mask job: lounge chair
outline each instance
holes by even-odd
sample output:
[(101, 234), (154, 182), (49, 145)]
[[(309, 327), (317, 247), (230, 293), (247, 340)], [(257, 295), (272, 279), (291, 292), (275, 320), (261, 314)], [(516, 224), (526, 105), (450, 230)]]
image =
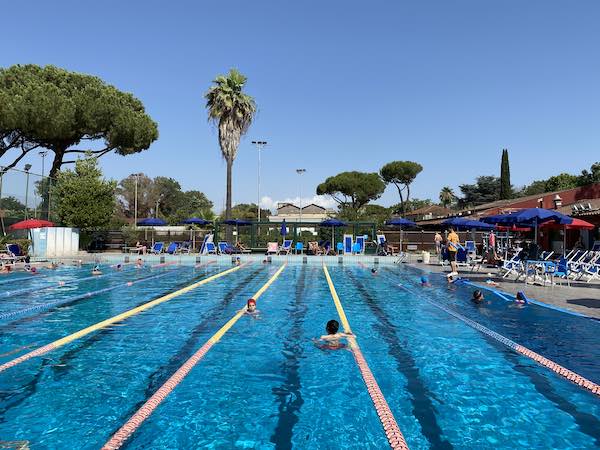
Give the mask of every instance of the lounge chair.
[(353, 253), (353, 235), (345, 234), (343, 237), (343, 249), (344, 255)]
[(279, 248), (278, 253), (279, 254), (287, 254), (291, 253), (293, 240), (289, 240), (285, 239), (282, 245), (283, 246)]
[(520, 257), (520, 251), (515, 253), (511, 259), (503, 261), (503, 265), (500, 269), (501, 273), (503, 271), (502, 277), (507, 278), (510, 274), (514, 274), (518, 276), (524, 269), (523, 263)]
[(355, 243), (353, 247), (353, 252), (356, 254), (360, 254), (360, 255), (364, 254), (365, 250), (366, 240), (366, 236), (362, 235), (363, 236), (357, 236), (356, 239)]
[(164, 243), (162, 242), (156, 242), (150, 250), (150, 253), (155, 254), (160, 254), (163, 252), (164, 248)]
[(376, 246), (377, 246), (376, 251), (377, 255), (385, 256), (392, 255), (392, 256), (398, 252), (398, 248), (394, 246), (387, 242), (385, 235), (380, 234), (375, 237), (377, 238), (375, 242)]
[(205, 235), (202, 243), (200, 249), (200, 254), (208, 254), (207, 245), (209, 243), (213, 243), (212, 248), (214, 249), (215, 247), (213, 241), (214, 237), (215, 236), (211, 233)]
[(171, 242), (167, 248), (165, 252), (172, 255), (176, 253), (179, 247), (179, 244), (176, 242)]
[(212, 254), (216, 255), (218, 254), (217, 249), (214, 243), (211, 241), (212, 242), (207, 242), (204, 244), (202, 245), (205, 245), (205, 253), (203, 254)]
[(177, 250), (177, 253), (185, 253), (189, 254), (191, 251), (191, 244), (189, 241), (185, 241), (181, 243)]
[(19, 244), (6, 244), (7, 253), (10, 258), (11, 259), (16, 262), (21, 260), (25, 260), (26, 256), (23, 252)]
[(570, 272), (567, 259), (563, 257), (561, 257), (556, 266), (555, 270), (551, 274), (552, 278), (552, 282), (554, 285), (554, 278), (559, 276), (559, 279), (566, 279), (569, 287), (570, 285)]
[(219, 253), (220, 254), (222, 255), (227, 254), (232, 254), (236, 253), (235, 248), (231, 246), (228, 242), (224, 241), (219, 241), (217, 245)]
[(276, 242), (268, 242), (267, 245), (267, 254), (277, 254), (278, 252), (278, 243)]

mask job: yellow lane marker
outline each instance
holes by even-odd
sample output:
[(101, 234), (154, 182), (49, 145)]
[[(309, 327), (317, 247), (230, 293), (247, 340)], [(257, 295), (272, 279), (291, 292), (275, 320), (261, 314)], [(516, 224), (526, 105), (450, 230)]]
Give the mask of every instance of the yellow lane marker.
[[(408, 450), (408, 446), (404, 438), (384, 396), (354, 336), (348, 336), (349, 345), (378, 415), (388, 442), (392, 449), (404, 450)], [(325, 264), (323, 266), (324, 273), (329, 287), (330, 292), (343, 327), (345, 333), (351, 333), (350, 325), (334, 285)]]
[(30, 359), (40, 356), (83, 337), (89, 334), (138, 314), (191, 291), (203, 285), (239, 270), (244, 264), (218, 273), (171, 293), (110, 318), (80, 330), (36, 349), (10, 361), (0, 365), (0, 373)]
[[(224, 325), (193, 355), (158, 389), (110, 439), (102, 448), (104, 450), (115, 450), (120, 448), (153, 412), (158, 406), (175, 388), (204, 356), (240, 318), (247, 310), (246, 304)], [(256, 300), (264, 293), (279, 276), (286, 266), (284, 263), (269, 280), (256, 292), (252, 298)]]

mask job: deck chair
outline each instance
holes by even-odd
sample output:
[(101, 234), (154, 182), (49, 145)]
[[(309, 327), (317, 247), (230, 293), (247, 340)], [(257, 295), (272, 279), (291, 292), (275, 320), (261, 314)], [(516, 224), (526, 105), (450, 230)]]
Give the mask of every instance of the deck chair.
[(164, 243), (162, 242), (156, 242), (152, 248), (150, 249), (149, 253), (156, 254), (160, 254), (163, 252), (164, 248)]
[(178, 246), (177, 252), (182, 254), (184, 253), (189, 254), (191, 251), (191, 243), (188, 241), (183, 241), (179, 247)]
[[(385, 235), (380, 234), (376, 236), (375, 244), (377, 245), (376, 252), (377, 255), (385, 256), (389, 255), (393, 256), (398, 253), (398, 248), (394, 246), (387, 242)], [(387, 252), (386, 250), (387, 247)]]
[(500, 269), (500, 272), (505, 272), (502, 274), (502, 278), (506, 278), (512, 274), (519, 276), (521, 272), (524, 268), (523, 263), (520, 256), (520, 251), (516, 253), (511, 259), (503, 261), (503, 265)]
[(364, 254), (365, 250), (366, 240), (366, 236), (362, 235), (363, 236), (357, 236), (356, 239), (354, 246), (353, 245), (353, 250), (355, 254), (360, 254), (360, 255)]
[(343, 239), (343, 251), (344, 255), (351, 254), (352, 254), (353, 250), (353, 235), (348, 234), (344, 234)]
[(207, 244), (209, 243), (213, 243), (212, 248), (215, 248), (213, 241), (214, 237), (212, 233), (210, 233), (205, 235), (202, 243), (200, 249), (200, 254), (208, 254), (207, 248)]
[(228, 242), (224, 241), (219, 241), (217, 245), (219, 253), (220, 254), (222, 255), (227, 254), (234, 254), (235, 252), (235, 248), (231, 246)]
[(287, 254), (291, 253), (293, 240), (289, 240), (285, 239), (281, 247), (280, 247), (278, 251), (278, 254)]
[(205, 245), (205, 253), (203, 254), (212, 254), (216, 255), (218, 254), (217, 249), (214, 243), (212, 241), (204, 244), (202, 245)]
[(26, 256), (23, 252), (19, 244), (6, 244), (7, 253), (10, 258), (11, 259), (16, 262), (21, 260), (25, 260)]
[[(554, 284), (554, 278), (557, 277), (561, 280), (566, 279), (568, 286), (570, 286), (570, 271), (568, 265), (567, 258), (561, 257), (556, 266), (555, 270), (551, 273), (552, 279), (552, 284)], [(562, 280), (561, 282), (562, 285)]]
[(276, 242), (268, 242), (267, 245), (267, 254), (277, 254), (278, 252), (278, 243)]
[(165, 252), (172, 255), (176, 253), (179, 247), (179, 244), (176, 242), (171, 242), (167, 248)]

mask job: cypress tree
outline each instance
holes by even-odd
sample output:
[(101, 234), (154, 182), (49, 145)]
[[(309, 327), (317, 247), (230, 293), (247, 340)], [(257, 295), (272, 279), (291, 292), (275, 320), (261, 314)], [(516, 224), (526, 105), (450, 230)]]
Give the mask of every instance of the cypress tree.
[(510, 175), (510, 171), (508, 155), (508, 150), (503, 148), (502, 155), (501, 163), (500, 184), (500, 199), (507, 199), (511, 198), (512, 191), (511, 188)]

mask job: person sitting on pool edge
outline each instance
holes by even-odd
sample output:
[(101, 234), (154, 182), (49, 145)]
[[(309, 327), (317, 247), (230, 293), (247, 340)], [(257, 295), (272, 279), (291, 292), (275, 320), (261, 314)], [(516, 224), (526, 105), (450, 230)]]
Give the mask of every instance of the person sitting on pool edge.
[(92, 270), (92, 275), (100, 275), (102, 274), (102, 270), (101, 272), (99, 265), (95, 265), (93, 269)]
[(481, 290), (476, 290), (473, 292), (473, 296), (471, 300), (475, 303), (478, 304), (482, 303), (484, 300), (484, 296)]
[(259, 318), (259, 310), (256, 309), (256, 303), (255, 299), (251, 298), (247, 301), (247, 302), (245, 314), (251, 316), (255, 318)]
[(340, 339), (350, 337), (354, 335), (350, 333), (339, 332), (339, 322), (332, 319), (327, 322), (326, 326), (326, 330), (327, 334), (320, 337), (319, 340), (315, 340), (315, 342), (319, 348), (324, 349), (331, 349), (333, 350), (346, 348), (348, 346), (344, 343), (340, 343)]

